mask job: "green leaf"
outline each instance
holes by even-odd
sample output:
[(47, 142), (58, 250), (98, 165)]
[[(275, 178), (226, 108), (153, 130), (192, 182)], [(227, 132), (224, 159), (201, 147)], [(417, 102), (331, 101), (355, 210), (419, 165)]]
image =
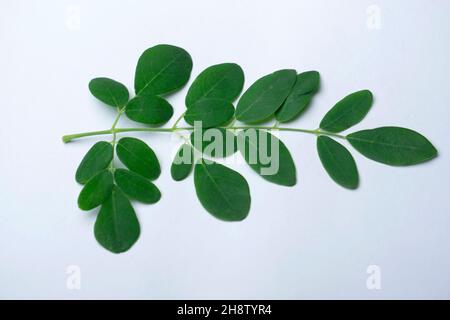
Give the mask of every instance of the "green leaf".
[(119, 187), (125, 194), (133, 199), (137, 200), (144, 203), (151, 204), (158, 202), (161, 198), (161, 194), (158, 188), (151, 182), (146, 179), (140, 175), (125, 169), (116, 169), (114, 173), (115, 182)]
[(205, 128), (217, 126), (224, 124), (232, 118), (234, 113), (234, 109), (233, 104), (229, 102), (224, 100), (214, 99), (208, 99), (206, 100), (201, 100), (191, 106), (187, 111), (184, 117), (185, 121), (189, 124), (193, 126), (195, 121), (201, 121), (201, 126)]
[(282, 122), (287, 122), (291, 121), (297, 117), (306, 110), (307, 107), (310, 103), (314, 94), (318, 91), (320, 83), (320, 74), (316, 71), (309, 71), (297, 75), (297, 79), (295, 85), (286, 100), (281, 107), (275, 114), (277, 121)]
[(129, 101), (126, 107), (125, 112), (128, 118), (137, 122), (153, 125), (160, 125), (166, 123), (172, 117), (173, 113), (173, 109), (171, 105), (164, 99), (160, 97), (156, 96), (146, 95), (148, 96), (138, 96)]
[(192, 147), (188, 144), (183, 144), (179, 149), (172, 163), (171, 168), (171, 174), (172, 178), (176, 181), (180, 181), (185, 179), (190, 173), (192, 169), (193, 165), (193, 151)]
[(196, 149), (201, 152), (205, 155), (211, 157), (227, 157), (233, 154), (237, 151), (237, 140), (236, 136), (232, 131), (221, 128), (211, 128), (204, 130), (198, 129), (193, 131), (190, 136), (191, 143), (194, 147)]
[(135, 79), (135, 92), (139, 95), (158, 95), (167, 94), (181, 88), (188, 82), (192, 68), (192, 60), (188, 52), (181, 48), (174, 46), (164, 44), (155, 46), (146, 50), (140, 57), (136, 68)]
[(117, 107), (121, 107), (125, 105), (128, 101), (129, 97), (129, 93), (127, 88), (122, 84), (114, 80), (107, 78), (94, 78), (89, 83), (89, 89), (93, 96), (99, 100), (110, 106)]
[(103, 170), (95, 176), (88, 181), (81, 191), (78, 198), (78, 205), (80, 209), (85, 210), (91, 210), (105, 202), (111, 193), (113, 185), (113, 176), (109, 170)]
[(81, 184), (85, 184), (89, 180), (101, 171), (107, 168), (111, 162), (113, 158), (113, 148), (111, 144), (104, 141), (100, 141), (93, 145), (84, 157), (81, 162), (76, 172), (76, 181)]
[(296, 80), (296, 70), (280, 70), (262, 77), (249, 87), (239, 100), (236, 110), (236, 119), (245, 123), (252, 123), (264, 120), (273, 115), (282, 104), (291, 91), (292, 88)]
[(211, 98), (224, 100), (229, 102), (233, 102), (241, 92), (244, 84), (244, 75), (243, 71), (239, 65), (232, 63), (225, 63), (221, 64), (215, 65), (209, 67), (199, 74), (192, 84), (187, 94), (185, 103), (188, 108), (195, 104), (198, 101)]
[(285, 186), (294, 186), (296, 183), (296, 171), (294, 162), (289, 151), (282, 141), (266, 131), (262, 130), (248, 129), (239, 132), (238, 137), (238, 147), (245, 160), (255, 172), (268, 181)]
[(319, 136), (317, 139), (317, 150), (322, 164), (329, 175), (337, 184), (349, 189), (355, 189), (358, 187), (359, 181), (358, 171), (353, 157), (347, 149), (339, 143), (327, 136)]
[(194, 175), (194, 180), (197, 196), (205, 209), (214, 216), (219, 219), (226, 221), (240, 221), (246, 218), (249, 212), (251, 200), (249, 187), (247, 181), (239, 173), (228, 168), (220, 164), (208, 161), (208, 165), (202, 158), (195, 166)]
[(132, 171), (152, 180), (158, 178), (161, 172), (158, 160), (153, 150), (144, 142), (138, 139), (129, 137), (119, 139), (116, 149), (117, 156), (126, 167)]
[(368, 158), (382, 163), (394, 166), (405, 166), (417, 164), (431, 160), (437, 156), (437, 151), (430, 141), (420, 134), (412, 130), (399, 127), (382, 127), (374, 129), (359, 131), (348, 135), (347, 138), (350, 143), (355, 149)]
[(372, 93), (368, 90), (364, 90), (355, 92), (345, 97), (341, 100), (325, 115), (320, 124), (320, 128), (329, 132), (341, 132), (360, 122), (366, 115), (369, 111), (372, 105), (373, 99)]
[(129, 200), (118, 187), (115, 186), (106, 202), (102, 206), (96, 220), (94, 228), (94, 233), (97, 240), (104, 248), (114, 253), (119, 253), (124, 252), (132, 247), (139, 237), (140, 233), (140, 226), (135, 212)]

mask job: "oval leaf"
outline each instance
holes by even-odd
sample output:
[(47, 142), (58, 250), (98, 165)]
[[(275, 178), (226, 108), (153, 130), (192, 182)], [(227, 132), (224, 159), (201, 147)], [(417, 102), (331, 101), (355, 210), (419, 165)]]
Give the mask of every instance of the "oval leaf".
[(238, 137), (238, 147), (245, 160), (250, 166), (255, 171), (262, 177), (268, 181), (284, 186), (294, 186), (297, 182), (295, 166), (290, 153), (282, 141), (273, 135), (263, 130), (247, 129), (239, 132)]
[(156, 156), (152, 149), (144, 142), (138, 139), (129, 137), (126, 137), (119, 140), (116, 149), (117, 156), (126, 167), (132, 171), (152, 180), (158, 178), (160, 174), (160, 166)]
[(317, 151), (322, 164), (329, 175), (337, 184), (349, 189), (357, 189), (359, 182), (359, 178), (356, 164), (353, 157), (347, 149), (339, 143), (327, 136), (319, 136), (317, 139)]
[(188, 144), (183, 144), (179, 149), (172, 163), (171, 168), (171, 174), (172, 178), (176, 181), (180, 181), (185, 179), (190, 173), (193, 167), (193, 151), (192, 147)]
[(369, 111), (372, 105), (373, 99), (372, 93), (368, 90), (364, 90), (355, 92), (347, 96), (341, 100), (325, 115), (320, 124), (321, 129), (331, 132), (341, 132), (360, 122), (366, 115)]
[(126, 107), (125, 112), (128, 118), (137, 122), (153, 125), (160, 125), (166, 123), (172, 117), (173, 113), (173, 109), (171, 105), (164, 99), (160, 97), (156, 96), (138, 96), (129, 101)]
[(132, 172), (125, 169), (116, 169), (114, 175), (115, 181), (122, 191), (128, 196), (134, 199), (144, 203), (151, 204), (158, 202), (161, 198), (161, 194), (158, 188), (151, 182), (146, 179), (140, 175)]
[(97, 240), (104, 248), (114, 253), (119, 253), (124, 252), (132, 247), (139, 237), (140, 233), (140, 226), (135, 212), (130, 202), (120, 189), (116, 187), (114, 187), (108, 199), (102, 206), (96, 220), (94, 228), (94, 233)]
[(104, 170), (98, 174), (88, 181), (81, 191), (78, 198), (78, 205), (80, 209), (85, 210), (91, 210), (105, 202), (111, 193), (113, 185), (113, 176), (109, 170)]
[(224, 100), (214, 99), (209, 99), (207, 100), (201, 100), (196, 103), (189, 108), (186, 113), (184, 117), (185, 121), (189, 124), (193, 126), (195, 121), (201, 122), (201, 127), (207, 128), (221, 125), (225, 123), (230, 120), (233, 116), (234, 112), (234, 108), (231, 102), (228, 102)]
[(230, 169), (220, 164), (208, 161), (207, 165), (202, 158), (195, 166), (194, 175), (194, 180), (197, 196), (205, 209), (214, 216), (219, 219), (226, 221), (240, 221), (246, 218), (249, 212), (251, 200), (249, 187), (247, 182), (244, 177), (237, 172)]
[(166, 94), (179, 89), (186, 84), (189, 79), (192, 68), (192, 60), (188, 52), (181, 48), (169, 45), (158, 45), (144, 51), (139, 60), (136, 68), (135, 79), (135, 92), (139, 95), (157, 95)]
[(122, 84), (114, 80), (107, 78), (94, 78), (89, 83), (89, 89), (93, 96), (99, 100), (110, 106), (117, 107), (121, 107), (125, 105), (128, 101), (129, 97), (129, 93), (127, 88)]
[(296, 184), (296, 171), (294, 162), (289, 151), (282, 141), (266, 131), (262, 130), (249, 129), (238, 132), (238, 147), (244, 158), (251, 168), (268, 181), (281, 185), (288, 186), (292, 186)]
[(306, 110), (307, 107), (310, 103), (314, 94), (318, 91), (320, 82), (320, 74), (316, 71), (309, 71), (297, 75), (297, 79), (295, 85), (286, 100), (281, 107), (275, 114), (277, 121), (282, 122), (287, 122), (291, 121), (297, 117)]
[(346, 137), (354, 148), (369, 159), (386, 164), (396, 166), (407, 166), (425, 162), (434, 158), (437, 156), (437, 150), (424, 136), (412, 130), (399, 127), (382, 127), (374, 129), (359, 131), (351, 134)]
[(244, 84), (244, 75), (243, 71), (239, 65), (232, 63), (224, 63), (209, 67), (199, 74), (190, 87), (186, 97), (186, 106), (189, 108), (198, 101), (211, 98), (224, 100), (229, 102), (233, 102), (241, 92)]
[(252, 123), (264, 120), (273, 115), (282, 104), (291, 91), (292, 88), (296, 80), (296, 74), (295, 70), (280, 70), (262, 77), (249, 87), (239, 100), (236, 110), (236, 117), (239, 121), (247, 123)]
[(201, 152), (205, 155), (211, 157), (227, 157), (233, 154), (237, 151), (237, 140), (236, 136), (232, 131), (221, 128), (212, 128), (204, 130), (199, 129), (195, 130), (191, 133), (190, 140), (195, 149)]
[(75, 178), (78, 183), (83, 184), (87, 183), (90, 179), (96, 175), (101, 171), (107, 168), (111, 162), (113, 158), (113, 148), (111, 144), (104, 141), (100, 141), (93, 145), (84, 157), (81, 162), (77, 169)]

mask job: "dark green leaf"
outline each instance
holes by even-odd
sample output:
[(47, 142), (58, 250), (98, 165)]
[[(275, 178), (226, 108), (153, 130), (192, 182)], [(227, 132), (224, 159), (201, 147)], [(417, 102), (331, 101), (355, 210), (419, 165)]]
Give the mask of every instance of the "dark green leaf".
[(319, 136), (317, 140), (317, 150), (322, 164), (329, 175), (335, 182), (344, 187), (350, 189), (355, 189), (358, 187), (359, 179), (358, 173), (355, 161), (349, 151), (343, 146), (334, 140), (326, 136)]
[(207, 100), (201, 100), (191, 106), (187, 111), (184, 117), (185, 121), (193, 126), (195, 121), (201, 121), (201, 126), (205, 128), (217, 126), (224, 124), (232, 118), (234, 113), (234, 109), (233, 104), (224, 100), (214, 99), (209, 99)]
[(398, 127), (381, 127), (375, 129), (359, 131), (348, 135), (347, 138), (353, 147), (365, 156), (375, 161), (394, 166), (407, 166), (425, 162), (434, 158), (437, 156), (437, 151), (433, 145), (422, 135), (412, 130)]
[(261, 78), (248, 88), (246, 92), (242, 96), (239, 101), (236, 110), (236, 117), (239, 121), (247, 123), (254, 123), (266, 119), (274, 114), (284, 101), (289, 94), (296, 80), (296, 74), (295, 70), (280, 70)]
[(181, 48), (169, 45), (158, 45), (144, 51), (139, 60), (136, 68), (135, 79), (135, 93), (141, 95), (158, 95), (170, 93), (180, 88), (186, 84), (189, 79), (192, 68), (192, 60), (188, 52)]
[(101, 101), (110, 106), (117, 107), (121, 107), (125, 105), (128, 101), (129, 97), (129, 93), (127, 88), (122, 84), (114, 80), (107, 78), (94, 78), (89, 83), (89, 89), (93, 96), (94, 96)]
[(104, 141), (100, 141), (93, 145), (84, 157), (81, 162), (76, 172), (76, 181), (81, 184), (85, 184), (89, 180), (101, 171), (107, 168), (111, 162), (113, 158), (113, 148), (111, 144)]
[(188, 108), (197, 102), (204, 99), (221, 99), (229, 102), (233, 102), (241, 92), (244, 84), (244, 75), (243, 71), (239, 65), (232, 63), (224, 63), (222, 64), (214, 65), (204, 70), (194, 81), (188, 91), (186, 98), (186, 105)]
[(126, 251), (132, 247), (139, 237), (140, 233), (140, 226), (135, 212), (129, 200), (118, 187), (114, 187), (108, 199), (102, 206), (96, 220), (94, 228), (94, 233), (97, 240), (104, 248), (114, 253), (120, 253)]
[(304, 112), (311, 101), (313, 96), (319, 88), (320, 80), (320, 74), (316, 71), (309, 71), (297, 75), (297, 79), (295, 85), (286, 100), (283, 104), (280, 109), (278, 109), (275, 115), (277, 120), (280, 122), (288, 122), (294, 119)]
[(158, 202), (161, 198), (161, 194), (158, 188), (151, 182), (146, 179), (140, 175), (125, 169), (116, 169), (114, 175), (115, 181), (122, 191), (128, 196), (134, 199), (144, 203), (151, 204)]
[(372, 93), (368, 90), (364, 90), (355, 92), (345, 97), (341, 100), (325, 115), (320, 124), (320, 128), (329, 132), (341, 132), (360, 122), (366, 115), (369, 111), (372, 105), (373, 99)]
[(204, 208), (210, 213), (217, 218), (226, 221), (240, 221), (246, 218), (249, 212), (251, 200), (249, 188), (247, 181), (239, 173), (228, 168), (220, 164), (208, 161), (208, 164), (202, 159), (195, 165), (194, 176), (194, 181), (197, 195)]
[(172, 163), (171, 168), (171, 174), (172, 178), (176, 181), (180, 181), (185, 179), (190, 173), (192, 169), (193, 165), (193, 151), (192, 147), (188, 144), (183, 144), (179, 149)]
[(78, 205), (80, 209), (85, 210), (91, 210), (105, 202), (109, 196), (111, 192), (113, 185), (113, 176), (109, 170), (104, 170), (99, 173), (88, 181), (81, 191), (78, 198)]
[(251, 168), (268, 181), (281, 185), (288, 186), (292, 186), (296, 184), (296, 171), (294, 162), (289, 151), (282, 141), (266, 131), (262, 130), (249, 129), (238, 132), (238, 147), (244, 158)]
[(190, 137), (191, 143), (197, 150), (201, 152), (205, 155), (211, 157), (226, 157), (231, 155), (235, 153), (237, 149), (237, 140), (236, 136), (232, 131), (221, 128), (211, 128), (206, 130), (197, 129), (192, 132)]
[(138, 139), (129, 137), (121, 138), (117, 144), (116, 151), (118, 157), (127, 168), (149, 179), (153, 180), (159, 177), (160, 173), (160, 166), (156, 156), (152, 149), (144, 142)]
[(173, 109), (171, 105), (164, 99), (160, 97), (156, 96), (147, 95), (145, 96), (138, 96), (129, 101), (126, 107), (125, 112), (128, 118), (137, 122), (153, 125), (160, 125), (166, 123), (172, 117), (173, 113)]

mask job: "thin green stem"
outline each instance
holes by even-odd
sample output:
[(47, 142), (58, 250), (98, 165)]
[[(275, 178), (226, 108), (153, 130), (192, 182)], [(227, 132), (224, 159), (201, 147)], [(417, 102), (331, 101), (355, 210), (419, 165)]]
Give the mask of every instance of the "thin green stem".
[[(190, 131), (194, 130), (194, 127), (175, 127), (170, 128), (113, 128), (106, 130), (95, 131), (66, 135), (62, 137), (63, 142), (66, 143), (76, 139), (85, 137), (103, 135), (114, 134), (128, 132), (162, 132), (171, 133), (184, 130), (186, 131)], [(291, 132), (297, 132), (310, 134), (317, 135), (325, 135), (334, 137), (342, 139), (346, 139), (346, 136), (334, 133), (323, 131), (319, 129), (313, 130), (298, 128), (279, 127), (275, 128), (270, 126), (234, 126), (232, 127), (223, 127), (223, 128), (232, 130), (236, 130), (255, 129), (271, 131), (273, 130)]]
[(172, 127), (172, 129), (176, 129), (178, 124), (182, 119), (184, 116), (186, 112), (187, 111), (183, 112), (175, 122)]

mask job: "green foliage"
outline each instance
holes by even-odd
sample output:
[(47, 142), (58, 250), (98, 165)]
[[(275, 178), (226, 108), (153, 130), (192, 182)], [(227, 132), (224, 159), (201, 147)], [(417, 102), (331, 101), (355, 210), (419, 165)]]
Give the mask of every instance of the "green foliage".
[(194, 182), (197, 195), (204, 208), (210, 213), (217, 218), (226, 221), (240, 221), (246, 218), (249, 212), (251, 200), (249, 187), (247, 182), (244, 177), (237, 172), (230, 169), (223, 165), (201, 159), (195, 166), (194, 175)]
[(319, 136), (317, 139), (317, 151), (322, 164), (329, 175), (337, 184), (349, 189), (357, 189), (359, 182), (359, 177), (355, 161), (349, 151), (343, 146), (328, 136)]
[[(144, 142), (136, 138), (124, 137), (117, 141), (117, 135), (129, 132), (141, 132), (190, 133), (190, 137), (183, 136), (185, 141), (176, 153), (170, 169), (172, 178), (177, 181), (186, 180), (195, 166), (193, 179), (197, 196), (201, 204), (212, 216), (225, 221), (240, 221), (248, 217), (251, 201), (249, 185), (241, 174), (209, 159), (231, 156), (238, 150), (251, 168), (267, 181), (284, 186), (295, 186), (297, 179), (295, 163), (287, 146), (270, 131), (312, 134), (317, 137), (317, 150), (321, 163), (332, 180), (348, 189), (356, 189), (360, 181), (355, 161), (349, 151), (334, 139), (347, 140), (357, 151), (370, 159), (393, 166), (409, 166), (430, 160), (437, 156), (437, 150), (424, 136), (412, 130), (398, 127), (385, 127), (355, 132), (345, 136), (338, 133), (360, 122), (370, 110), (373, 101), (372, 92), (364, 90), (350, 94), (337, 103), (321, 120), (320, 129), (312, 130), (288, 127), (279, 127), (278, 123), (289, 122), (302, 115), (319, 89), (321, 77), (317, 71), (298, 73), (294, 70), (280, 70), (260, 78), (248, 88), (239, 100), (235, 111), (233, 103), (239, 96), (244, 84), (244, 73), (239, 65), (232, 63), (217, 64), (202, 71), (192, 83), (185, 98), (186, 110), (171, 127), (156, 128), (172, 119), (174, 109), (166, 99), (166, 95), (180, 89), (188, 82), (192, 68), (191, 56), (183, 49), (169, 45), (157, 45), (145, 51), (138, 60), (135, 76), (135, 95), (130, 101), (128, 90), (119, 82), (105, 78), (95, 78), (89, 84), (89, 90), (99, 100), (117, 109), (117, 115), (110, 129), (63, 136), (64, 143), (82, 137), (106, 134), (112, 135), (112, 142), (101, 141), (94, 144), (81, 161), (75, 176), (77, 182), (84, 185), (78, 198), (79, 209), (88, 210), (101, 206), (94, 228), (95, 239), (106, 249), (115, 253), (127, 251), (139, 239), (140, 229), (139, 222), (130, 199), (153, 205), (161, 199), (161, 192), (151, 180), (157, 179), (162, 171), (154, 150)], [(123, 113), (130, 119), (152, 127), (115, 128)], [(274, 118), (276, 126), (234, 125), (236, 120), (246, 123), (256, 123)], [(188, 124), (195, 127), (177, 127), (178, 123), (183, 117)], [(116, 168), (115, 154), (127, 169)]]

